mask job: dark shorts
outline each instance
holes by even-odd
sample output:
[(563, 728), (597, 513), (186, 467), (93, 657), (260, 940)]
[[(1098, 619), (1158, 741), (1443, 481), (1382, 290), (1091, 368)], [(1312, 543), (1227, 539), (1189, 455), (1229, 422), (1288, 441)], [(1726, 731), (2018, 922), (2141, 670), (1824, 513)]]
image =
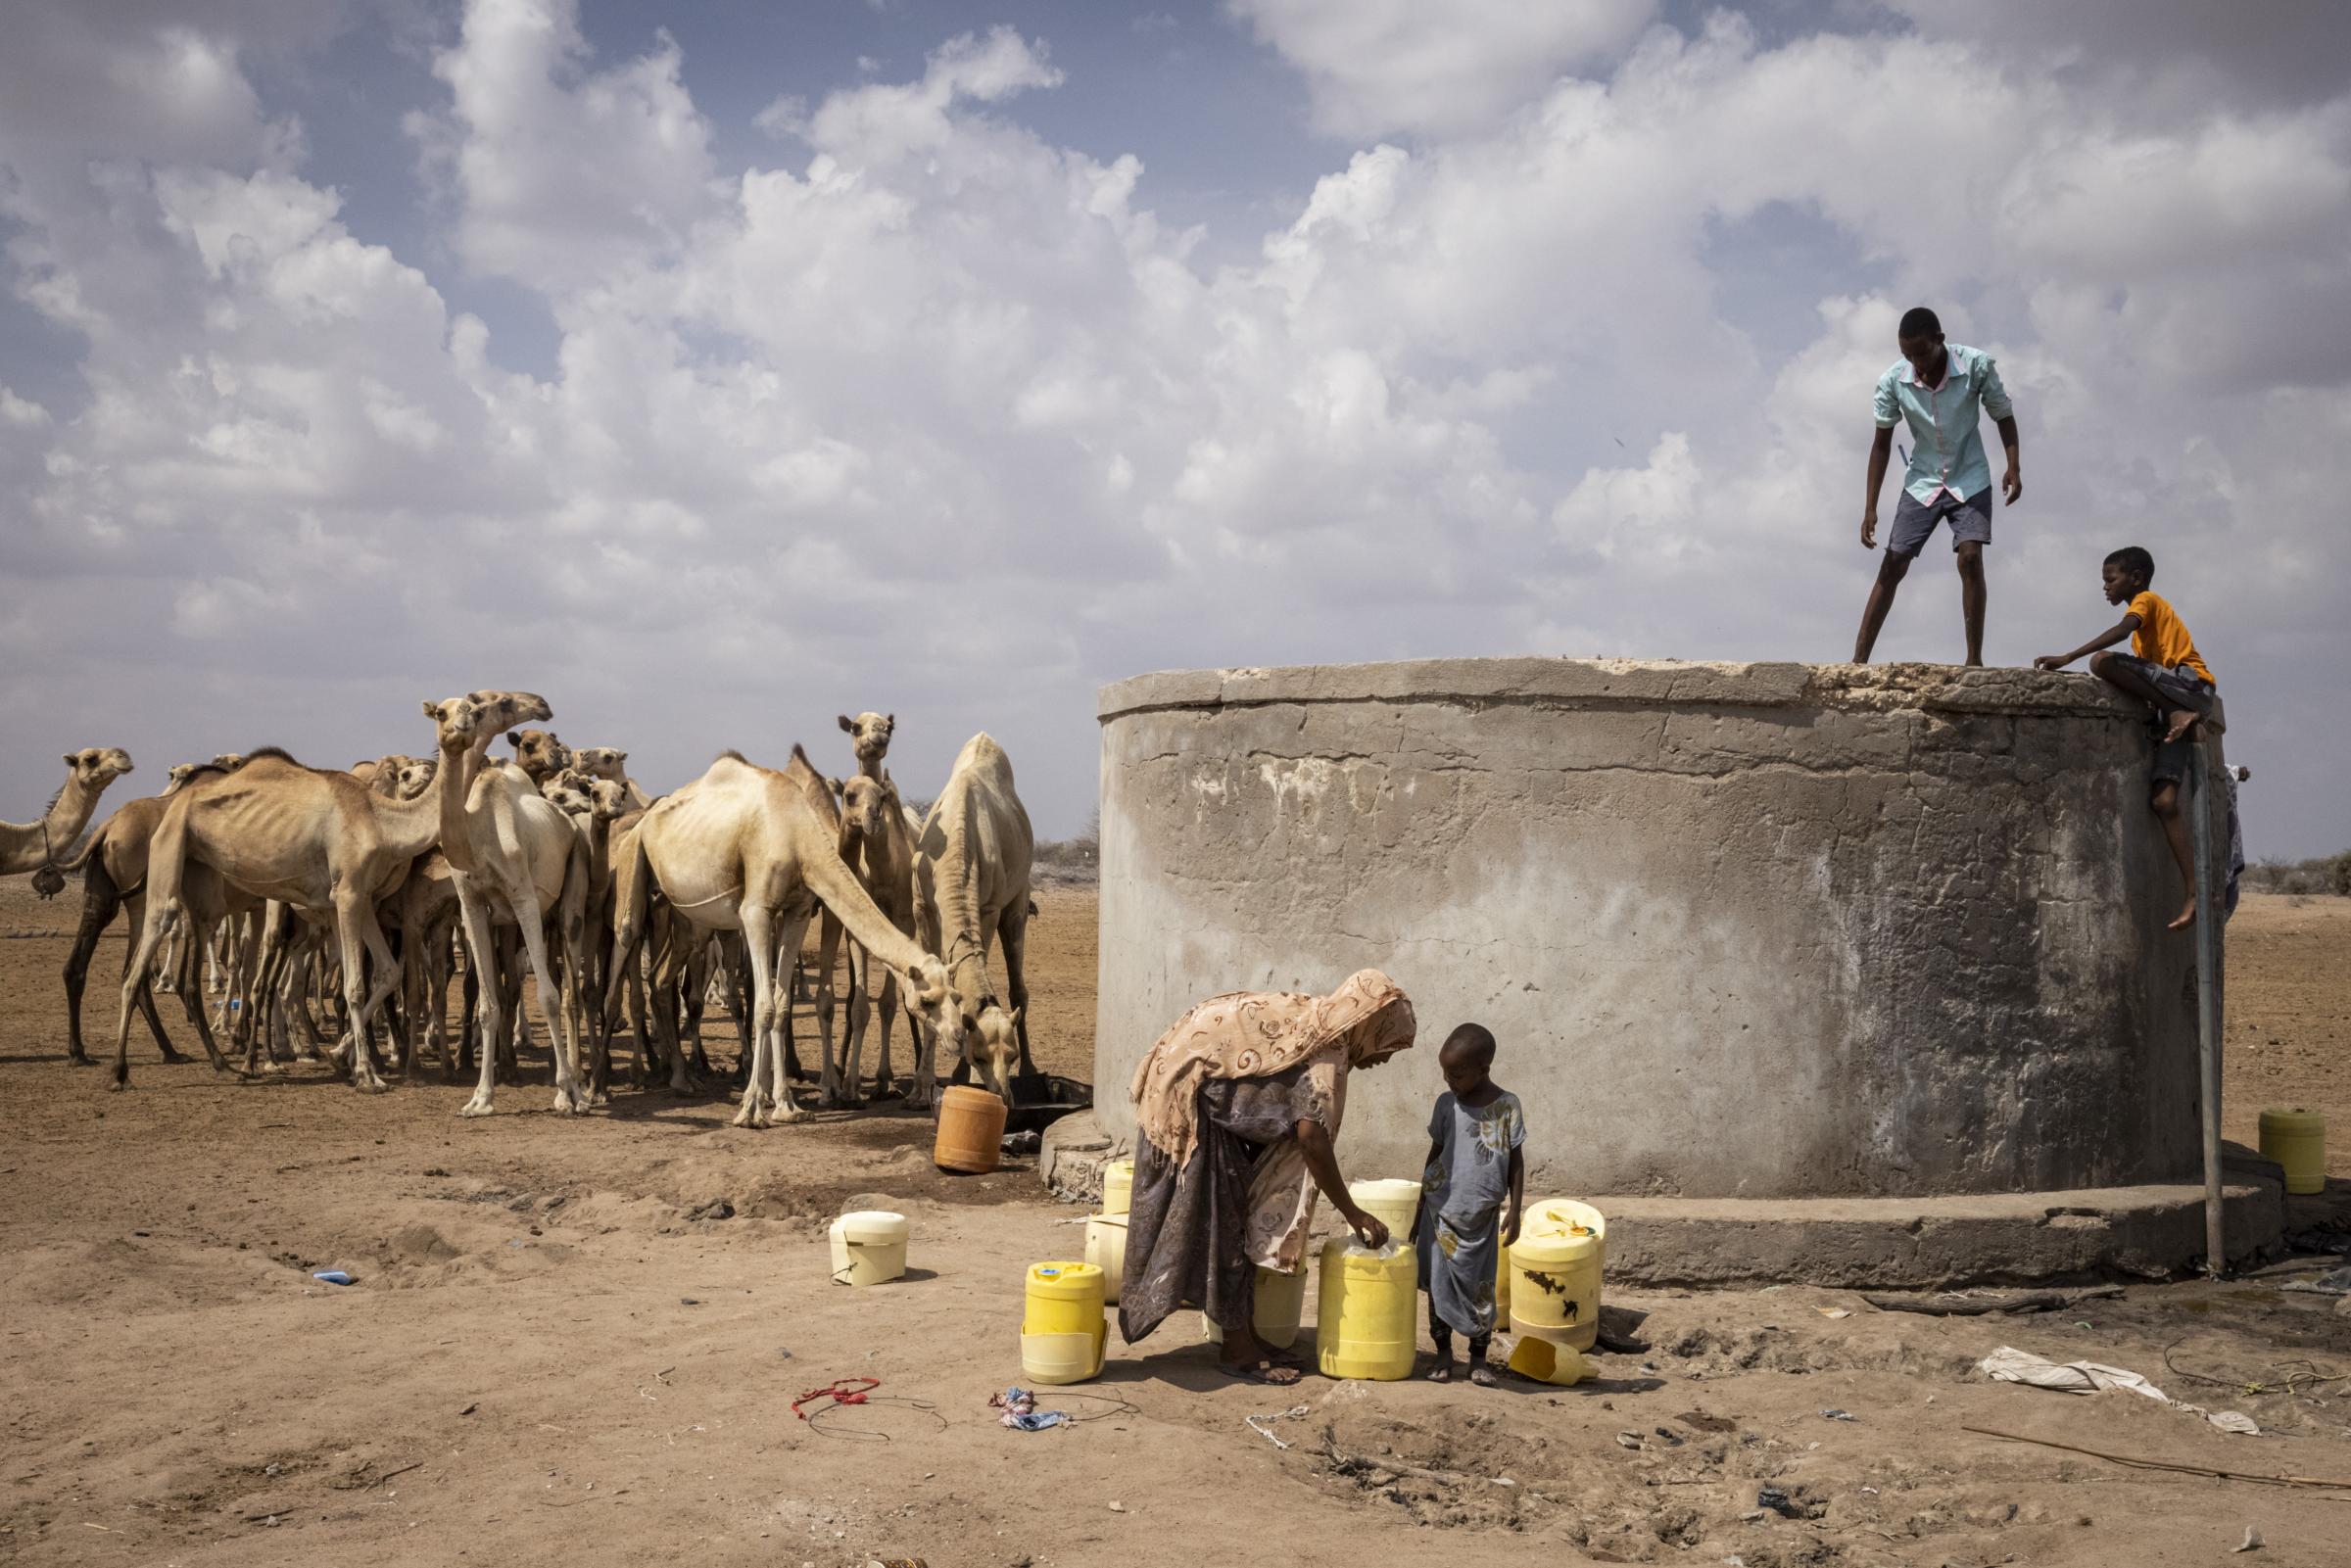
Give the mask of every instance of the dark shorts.
[(2169, 785), (2185, 786), (2194, 740), (2163, 741), (2160, 736), (2169, 729), (2169, 709), (2186, 709), (2203, 716), (2211, 712), (2216, 689), (2185, 664), (2169, 669), (2132, 654), (2109, 653), (2109, 661), (2131, 671), (2163, 695), (2167, 708), (2156, 714), (2150, 724), (2156, 739), (2155, 754), (2150, 776), (2150, 791)]
[(1947, 518), (1954, 550), (1963, 543), (1990, 544), (1991, 537), (1991, 491), (1990, 487), (1963, 501), (1947, 491), (1940, 493), (1932, 502), (1922, 503), (1905, 490), (1898, 504), (1887, 547), (1891, 554), (1915, 557), (1924, 547), (1937, 523)]

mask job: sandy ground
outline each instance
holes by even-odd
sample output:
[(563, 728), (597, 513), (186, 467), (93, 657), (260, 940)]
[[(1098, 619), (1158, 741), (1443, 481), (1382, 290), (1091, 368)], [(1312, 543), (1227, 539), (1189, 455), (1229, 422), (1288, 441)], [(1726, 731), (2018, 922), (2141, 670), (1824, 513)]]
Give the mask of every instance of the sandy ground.
[[(1876, 1311), (1846, 1292), (1611, 1295), (1649, 1311), (1650, 1352), (1600, 1357), (1601, 1380), (1574, 1390), (1323, 1382), (1278, 1391), (1225, 1381), (1183, 1320), (1114, 1357), (1101, 1382), (1048, 1397), (1081, 1423), (1032, 1435), (993, 1425), (987, 1392), (1015, 1380), (1023, 1264), (1077, 1248), (1073, 1210), (1044, 1200), (1026, 1160), (984, 1179), (936, 1173), (924, 1121), (889, 1109), (755, 1133), (728, 1129), (721, 1101), (630, 1094), (586, 1122), (547, 1115), (544, 1056), (490, 1121), (456, 1118), (464, 1091), (430, 1080), (363, 1099), (312, 1071), (251, 1083), (160, 1063), (135, 1033), (130, 1093), (64, 1064), (59, 966), (71, 903), (35, 904), (17, 879), (0, 898), (0, 1561), (33, 1564), (583, 1563), (1048, 1565), (1360, 1561), (1366, 1549), (1425, 1548), (1454, 1563), (1658, 1561), (1714, 1565), (2340, 1564), (2351, 1560), (2351, 1495), (2161, 1474), (1964, 1432), (1968, 1424), (2177, 1462), (2351, 1480), (2351, 1381), (2282, 1387), (2295, 1366), (2351, 1373), (2351, 1317), (2271, 1279), (2150, 1287), (2036, 1318), (1937, 1320)], [(2233, 927), (2231, 1095), (2247, 1111), (2282, 1098), (2331, 1110), (2351, 1146), (2351, 904), (2255, 899)], [(1049, 891), (1032, 943), (1039, 1054), (1047, 1068), (1083, 1071), (1093, 1012), (1092, 896)], [(1970, 1369), (1999, 1344), (2135, 1368), (2182, 1401), (2244, 1411), (2275, 1437), (2242, 1437), (2127, 1392), (2077, 1398), (1990, 1383)], [(915, 1275), (869, 1292), (830, 1284), (822, 1225), (866, 1194), (913, 1216)], [(884, 1402), (802, 1422), (792, 1399), (839, 1377), (879, 1377)], [(1813, 1520), (1751, 1517), (1765, 1484), (1823, 1507)], [(92, 976), (98, 1035), (111, 1035), (112, 941)], [(2268, 1542), (2259, 1555), (2230, 1557), (2250, 1525)], [(310, 1276), (334, 1265), (360, 1277), (339, 1290)], [(1269, 1415), (1281, 1449), (1243, 1421)]]

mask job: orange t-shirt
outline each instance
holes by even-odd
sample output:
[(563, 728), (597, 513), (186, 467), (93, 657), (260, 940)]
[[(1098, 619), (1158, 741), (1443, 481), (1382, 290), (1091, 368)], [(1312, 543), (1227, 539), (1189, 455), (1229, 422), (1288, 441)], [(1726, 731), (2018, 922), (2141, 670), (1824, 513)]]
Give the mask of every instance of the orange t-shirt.
[(2135, 654), (2167, 670), (2184, 665), (2217, 688), (2217, 683), (2194, 646), (2188, 630), (2168, 601), (2148, 591), (2141, 591), (2131, 599), (2128, 609), (2139, 622), (2133, 639)]

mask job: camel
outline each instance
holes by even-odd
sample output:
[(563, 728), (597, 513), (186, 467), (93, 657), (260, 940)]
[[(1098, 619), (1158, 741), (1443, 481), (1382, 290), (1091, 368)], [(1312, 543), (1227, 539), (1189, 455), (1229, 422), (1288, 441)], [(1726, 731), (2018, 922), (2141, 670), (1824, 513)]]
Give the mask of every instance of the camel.
[(867, 711), (854, 716), (840, 715), (838, 719), (839, 727), (851, 736), (852, 749), (859, 763), (859, 773), (865, 777), (878, 780), (894, 732), (894, 715), (884, 715)]
[[(552, 778), (542, 790), (546, 798), (572, 822), (575, 837), (559, 901), (566, 974), (566, 1004), (572, 1015), (574, 1036), (581, 1050), (601, 1049), (603, 941), (609, 934), (609, 922), (600, 921), (610, 884), (608, 849), (611, 824), (629, 810), (622, 784), (570, 768)], [(600, 1078), (592, 1078), (587, 1092), (591, 1104), (600, 1103)]]
[(615, 747), (600, 746), (573, 749), (571, 753), (573, 767), (583, 774), (619, 784), (631, 809), (644, 810), (652, 803), (651, 797), (625, 772), (626, 751)]
[[(1025, 930), (1030, 905), (1033, 835), (1029, 817), (1017, 795), (1010, 761), (999, 744), (983, 732), (965, 744), (915, 843), (914, 889), (919, 941), (947, 964), (964, 1033), (956, 1082), (975, 1072), (1011, 1103), (1011, 1060), (1016, 1054), (1023, 1077), (1033, 1073), (1026, 1020)], [(914, 1104), (928, 1106), (934, 1095), (936, 1041), (926, 1034), (918, 1058)], [(990, 942), (1001, 940), (1011, 1012), (1004, 1013), (987, 981), (986, 961)]]
[[(440, 767), (425, 793), (406, 802), (375, 795), (348, 774), (308, 769), (281, 752), (260, 751), (236, 773), (197, 780), (172, 798), (149, 844), (147, 918), (123, 978), (115, 1079), (117, 1088), (126, 1086), (129, 1013), (165, 934), (184, 917), (189, 863), (213, 866), (230, 882), (257, 897), (278, 899), (322, 921), (331, 917), (340, 944), (349, 1081), (361, 1092), (381, 1092), (385, 1086), (371, 1064), (368, 1042), (372, 1020), (399, 978), (374, 907), (406, 876), (414, 860), (437, 843), (466, 840), (465, 785), (490, 737), (509, 724), (552, 716), (544, 699), (529, 693), (480, 691), (421, 707), (435, 723)], [(451, 850), (452, 864), (466, 872), (474, 863)], [(376, 962), (371, 984), (363, 959)]]
[(796, 745), (785, 770), (760, 768), (733, 752), (722, 754), (702, 777), (653, 805), (637, 826), (629, 859), (617, 866), (614, 984), (633, 958), (653, 882), (668, 897), (673, 913), (700, 931), (742, 929), (752, 974), (751, 1068), (735, 1126), (751, 1126), (803, 1119), (787, 1081), (779, 1016), (790, 1007), (785, 978), (819, 900), (841, 921), (850, 935), (905, 984), (919, 1017), (933, 1031), (960, 1046), (963, 1027), (943, 965), (894, 928), (840, 857), (838, 825), (824, 781)]
[[(893, 782), (885, 769), (875, 778), (862, 774), (836, 784), (841, 802), (840, 853), (878, 907), (900, 933), (912, 936), (916, 929), (913, 888), (914, 833)], [(864, 1038), (875, 1000), (870, 958), (858, 963), (861, 950), (853, 948), (849, 1013), (843, 1052), (847, 1103), (856, 1104)], [(874, 1094), (885, 1095), (893, 1087), (889, 1060), (890, 1034), (897, 1010), (897, 978), (886, 970), (879, 990), (881, 1027)]]
[(25, 824), (0, 822), (0, 875), (37, 873), (35, 888), (46, 899), (65, 885), (57, 870), (57, 860), (71, 852), (106, 788), (117, 779), (134, 770), (130, 754), (120, 748), (85, 748), (62, 755), (68, 770), (67, 779), (36, 821)]
[(552, 732), (534, 729), (509, 732), (505, 737), (516, 753), (511, 763), (527, 775), (533, 787), (539, 787), (570, 764), (572, 754)]
[[(62, 873), (81, 872), (84, 889), (81, 919), (64, 972), (69, 1020), (69, 1062), (90, 1066), (81, 1035), (80, 1013), (90, 957), (118, 910), (128, 905), (127, 933), (132, 943), (143, 927), (149, 840), (172, 797), (199, 776), (234, 771), (214, 763), (173, 765), (168, 772), (168, 786), (160, 795), (130, 800), (112, 814), (70, 862), (58, 865)], [(193, 910), (226, 909), (250, 902), (222, 885), (211, 867), (193, 867), (189, 879), (189, 901)], [(186, 1059), (172, 1047), (155, 1008), (151, 988), (141, 992), (137, 1004), (166, 1063), (179, 1063)], [(218, 1069), (228, 1066), (216, 1049), (194, 992), (185, 991), (181, 999)]]
[[(471, 965), (480, 974), (480, 1073), (475, 1093), (458, 1114), (465, 1117), (491, 1116), (502, 1017), (495, 927), (507, 923), (519, 927), (549, 1031), (555, 1080), (552, 1110), (565, 1116), (589, 1110), (589, 1094), (580, 1073), (577, 1042), (547, 944), (547, 917), (556, 914), (558, 935), (580, 916), (558, 914), (578, 835), (563, 811), (541, 794), (523, 765), (483, 763), (461, 787), (462, 807), (441, 845), (454, 872)], [(560, 744), (541, 731), (508, 736), (518, 752), (543, 763)], [(452, 765), (446, 757), (435, 784), (442, 784)]]

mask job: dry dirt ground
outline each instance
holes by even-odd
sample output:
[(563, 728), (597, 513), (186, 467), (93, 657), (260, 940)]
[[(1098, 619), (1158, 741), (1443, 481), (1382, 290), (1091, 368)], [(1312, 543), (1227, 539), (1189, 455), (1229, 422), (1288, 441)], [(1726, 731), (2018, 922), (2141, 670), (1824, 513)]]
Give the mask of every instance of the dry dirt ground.
[[(1403, 1547), (1455, 1563), (1633, 1561), (1796, 1565), (2351, 1563), (2351, 1494), (2165, 1474), (1964, 1432), (1970, 1424), (2168, 1461), (2351, 1481), (2351, 1383), (2288, 1379), (2351, 1371), (2351, 1317), (2268, 1280), (2146, 1286), (2053, 1316), (1940, 1320), (1874, 1311), (1852, 1295), (1810, 1290), (1613, 1296), (1648, 1311), (1649, 1352), (1601, 1357), (1601, 1381), (1573, 1390), (1308, 1382), (1292, 1393), (1224, 1381), (1188, 1324), (1121, 1350), (1099, 1383), (1047, 1396), (1080, 1423), (1032, 1435), (995, 1425), (985, 1397), (1020, 1376), (1016, 1345), (1023, 1264), (1076, 1248), (1075, 1210), (1046, 1200), (1026, 1161), (985, 1179), (936, 1173), (923, 1120), (889, 1110), (754, 1133), (727, 1128), (721, 1101), (631, 1094), (587, 1121), (549, 1116), (543, 1055), (491, 1120), (458, 1120), (463, 1091), (432, 1079), (362, 1099), (312, 1070), (249, 1082), (160, 1063), (135, 1035), (130, 1092), (65, 1063), (58, 969), (71, 904), (36, 905), (16, 879), (0, 895), (0, 1563), (50, 1564), (578, 1563), (1048, 1565), (1345, 1562)], [(2282, 1097), (2328, 1107), (2350, 1145), (2351, 906), (2257, 899), (2234, 925), (2232, 1065), (2240, 1106)], [(1038, 1038), (1046, 1067), (1083, 1070), (1094, 977), (1090, 892), (1052, 891), (1033, 941)], [(2275, 1436), (2235, 1436), (2129, 1392), (2080, 1398), (1990, 1383), (1970, 1369), (1999, 1344), (2137, 1369), (2179, 1400), (2245, 1412)], [(822, 1226), (864, 1194), (913, 1216), (915, 1275), (870, 1292), (831, 1285)], [(803, 1422), (792, 1399), (839, 1377), (875, 1377), (888, 1401)], [(110, 939), (91, 986), (102, 1036), (120, 949)], [(1762, 1486), (1785, 1491), (1805, 1521), (1756, 1511)], [(328, 1266), (360, 1276), (343, 1290), (311, 1278)], [(2251, 1525), (2268, 1544), (2231, 1558)]]

